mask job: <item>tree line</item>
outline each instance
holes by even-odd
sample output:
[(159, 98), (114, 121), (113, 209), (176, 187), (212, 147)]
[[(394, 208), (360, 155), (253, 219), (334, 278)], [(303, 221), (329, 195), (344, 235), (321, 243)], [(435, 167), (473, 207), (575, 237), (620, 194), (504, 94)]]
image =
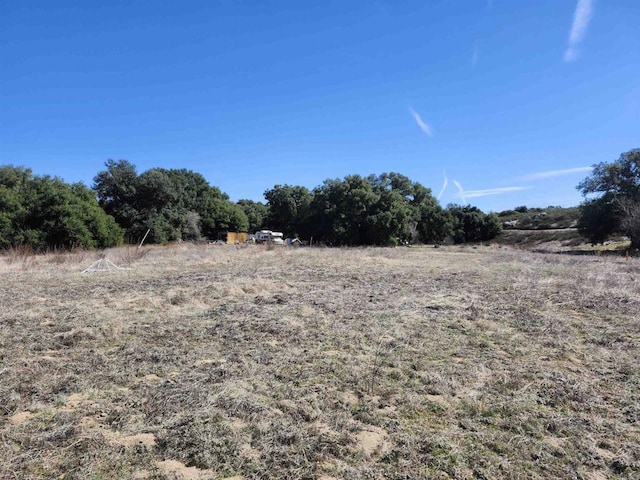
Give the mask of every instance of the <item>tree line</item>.
[(496, 214), (484, 214), (478, 207), (450, 205), (445, 209), (441, 207), (429, 189), (401, 174), (392, 172), (369, 176), (349, 175), (341, 179), (328, 179), (312, 190), (299, 186), (277, 185), (265, 192), (266, 206), (262, 223), (270, 229), (283, 231), (287, 236), (298, 236), (331, 245), (382, 245), (391, 246), (403, 243), (440, 243), (448, 239), (458, 242), (485, 241), (495, 237), (501, 231), (501, 224)]
[[(138, 242), (148, 232), (147, 242), (162, 243), (180, 240), (216, 239), (228, 231), (278, 230), (289, 236), (297, 236), (330, 245), (394, 245), (407, 242), (437, 243), (449, 240), (457, 243), (484, 241), (495, 237), (502, 228), (497, 214), (486, 214), (476, 207), (457, 205), (441, 207), (428, 188), (398, 173), (363, 176), (350, 174), (342, 179), (328, 179), (312, 190), (302, 186), (277, 185), (266, 191), (264, 203), (246, 199), (233, 202), (217, 187), (211, 186), (201, 174), (185, 169), (153, 168), (139, 174), (134, 165), (125, 160), (107, 160), (104, 170), (95, 175), (91, 188), (81, 183), (69, 184), (56, 177), (35, 175), (28, 167), (0, 166), (0, 249), (23, 245), (39, 250), (54, 248), (106, 248), (126, 242)], [(640, 249), (640, 148), (622, 153), (616, 161), (594, 165), (593, 172), (577, 186), (586, 199), (580, 204), (579, 232), (593, 243), (601, 243), (614, 234), (627, 235), (631, 240), (631, 249)]]
[(228, 231), (255, 231), (265, 229), (282, 231), (286, 236), (296, 236), (329, 245), (395, 245), (408, 242), (437, 243), (449, 240), (460, 243), (490, 240), (500, 232), (500, 221), (495, 214), (486, 214), (474, 206), (449, 205), (446, 209), (441, 207), (428, 188), (398, 173), (364, 176), (350, 175), (340, 179), (328, 179), (312, 190), (302, 186), (277, 185), (266, 191), (264, 203), (246, 199), (233, 202), (217, 187), (211, 186), (201, 174), (185, 169), (152, 168), (141, 173), (127, 160), (107, 160), (104, 170), (95, 175), (91, 189), (81, 183), (68, 184), (56, 177), (35, 175), (29, 168), (9, 166), (0, 166), (0, 250), (23, 244), (39, 251), (54, 248), (106, 248), (126, 242), (136, 243), (148, 233), (146, 242), (163, 243), (181, 240), (217, 239)]

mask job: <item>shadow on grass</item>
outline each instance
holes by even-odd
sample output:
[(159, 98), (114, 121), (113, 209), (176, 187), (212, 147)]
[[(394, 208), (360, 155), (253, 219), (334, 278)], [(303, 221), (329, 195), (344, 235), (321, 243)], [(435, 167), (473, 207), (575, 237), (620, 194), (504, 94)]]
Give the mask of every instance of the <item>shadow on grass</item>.
[(593, 256), (597, 257), (601, 256), (612, 257), (640, 257), (640, 251), (630, 251), (628, 247), (623, 247), (609, 250), (578, 249), (561, 251), (550, 249), (539, 248), (531, 249), (531, 251), (535, 253), (554, 254), (573, 256)]

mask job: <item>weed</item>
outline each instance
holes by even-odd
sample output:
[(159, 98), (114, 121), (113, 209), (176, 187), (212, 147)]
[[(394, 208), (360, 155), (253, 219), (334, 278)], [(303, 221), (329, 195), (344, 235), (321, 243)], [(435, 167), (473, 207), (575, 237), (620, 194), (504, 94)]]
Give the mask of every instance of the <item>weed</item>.
[(150, 247), (142, 247), (129, 245), (125, 247), (116, 250), (117, 254), (115, 257), (114, 262), (117, 264), (122, 264), (128, 267), (132, 265), (136, 262), (142, 259), (148, 255), (150, 251)]

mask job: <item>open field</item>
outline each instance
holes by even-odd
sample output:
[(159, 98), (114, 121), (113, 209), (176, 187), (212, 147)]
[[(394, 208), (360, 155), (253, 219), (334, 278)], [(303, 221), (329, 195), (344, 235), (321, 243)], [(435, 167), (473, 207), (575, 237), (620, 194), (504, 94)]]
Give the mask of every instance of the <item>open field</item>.
[(108, 259), (131, 270), (86, 274), (80, 273), (99, 256), (83, 252), (35, 257), (15, 255), (0, 257), (0, 478), (129, 479), (265, 479), (574, 478), (579, 479), (640, 478), (640, 260), (623, 258), (530, 253), (504, 248), (289, 249), (281, 248), (184, 245), (107, 251)]

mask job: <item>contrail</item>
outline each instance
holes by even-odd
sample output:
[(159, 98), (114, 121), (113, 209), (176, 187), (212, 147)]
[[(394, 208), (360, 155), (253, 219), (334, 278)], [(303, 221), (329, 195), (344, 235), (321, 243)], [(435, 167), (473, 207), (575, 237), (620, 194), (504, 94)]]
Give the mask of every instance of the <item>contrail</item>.
[(460, 183), (455, 180), (453, 180), (453, 182), (458, 189), (459, 193), (459, 196), (462, 200), (464, 205), (465, 204), (466, 206), (467, 203), (464, 190)]
[(446, 172), (444, 172), (444, 182), (442, 187), (437, 197), (438, 202), (441, 198), (448, 184), (448, 179), (446, 175)]
[(570, 62), (577, 59), (579, 53), (577, 48), (579, 44), (583, 39), (586, 34), (592, 14), (593, 6), (593, 0), (578, 0), (574, 14), (572, 26), (570, 31), (568, 45), (564, 55), (564, 62)]
[(465, 197), (470, 198), (474, 198), (507, 193), (531, 189), (533, 187), (519, 187), (513, 186), (511, 187), (503, 187), (486, 189), (474, 190), (469, 190), (464, 192)]
[(430, 126), (424, 122), (418, 113), (410, 106), (409, 109), (410, 114), (411, 114), (418, 125), (421, 129), (427, 136), (432, 137), (432, 131)]
[(579, 173), (585, 173), (591, 171), (594, 167), (577, 167), (566, 169), (545, 171), (529, 174), (520, 178), (523, 180), (539, 180), (558, 177), (559, 176), (569, 175)]

